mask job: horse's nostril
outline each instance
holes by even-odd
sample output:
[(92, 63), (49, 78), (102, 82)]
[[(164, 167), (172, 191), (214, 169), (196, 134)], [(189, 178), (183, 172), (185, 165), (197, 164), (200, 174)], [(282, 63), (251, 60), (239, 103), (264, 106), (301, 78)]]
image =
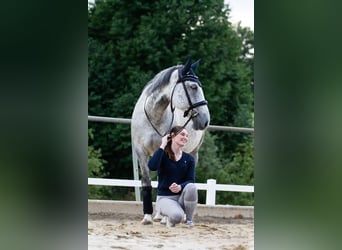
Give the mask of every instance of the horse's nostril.
[(208, 126), (208, 122), (206, 122), (205, 125), (206, 128)]

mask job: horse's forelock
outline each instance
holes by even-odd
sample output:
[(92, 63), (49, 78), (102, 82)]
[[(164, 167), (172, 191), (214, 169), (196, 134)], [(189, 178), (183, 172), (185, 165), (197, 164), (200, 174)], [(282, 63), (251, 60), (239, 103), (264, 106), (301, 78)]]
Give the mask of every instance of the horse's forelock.
[(174, 71), (175, 70), (181, 67), (182, 66), (175, 66), (165, 69), (157, 74), (151, 81), (150, 80), (146, 86), (147, 87), (146, 91), (146, 94), (149, 95), (151, 94), (158, 89), (162, 88), (169, 84), (171, 76)]

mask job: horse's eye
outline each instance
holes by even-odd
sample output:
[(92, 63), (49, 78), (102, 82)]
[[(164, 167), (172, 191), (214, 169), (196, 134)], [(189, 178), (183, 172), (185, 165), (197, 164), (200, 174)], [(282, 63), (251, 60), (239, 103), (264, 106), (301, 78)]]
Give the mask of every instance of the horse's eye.
[(198, 88), (198, 85), (194, 83), (195, 84), (191, 84), (190, 87), (190, 88), (195, 90), (196, 89)]

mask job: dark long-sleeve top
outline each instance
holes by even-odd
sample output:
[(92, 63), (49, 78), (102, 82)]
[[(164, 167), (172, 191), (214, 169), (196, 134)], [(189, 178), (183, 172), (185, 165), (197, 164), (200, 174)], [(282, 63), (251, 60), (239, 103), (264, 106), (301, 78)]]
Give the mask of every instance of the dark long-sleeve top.
[(158, 171), (158, 195), (168, 196), (177, 194), (170, 191), (169, 186), (174, 182), (181, 186), (182, 188), (178, 195), (188, 183), (195, 183), (195, 162), (193, 156), (185, 152), (182, 152), (182, 156), (180, 160), (176, 161), (171, 160), (163, 149), (159, 148), (153, 155), (149, 161), (148, 164), (149, 169), (153, 171)]

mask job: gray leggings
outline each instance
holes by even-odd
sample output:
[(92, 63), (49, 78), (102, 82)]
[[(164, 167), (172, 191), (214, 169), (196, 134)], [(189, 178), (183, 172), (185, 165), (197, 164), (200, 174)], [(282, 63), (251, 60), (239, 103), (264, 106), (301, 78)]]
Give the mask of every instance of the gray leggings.
[(157, 208), (163, 216), (168, 216), (170, 222), (174, 224), (180, 223), (184, 219), (184, 212), (186, 216), (186, 220), (193, 220), (194, 213), (197, 206), (198, 195), (196, 186), (192, 183), (188, 183), (185, 187), (180, 195), (164, 196), (157, 196)]

